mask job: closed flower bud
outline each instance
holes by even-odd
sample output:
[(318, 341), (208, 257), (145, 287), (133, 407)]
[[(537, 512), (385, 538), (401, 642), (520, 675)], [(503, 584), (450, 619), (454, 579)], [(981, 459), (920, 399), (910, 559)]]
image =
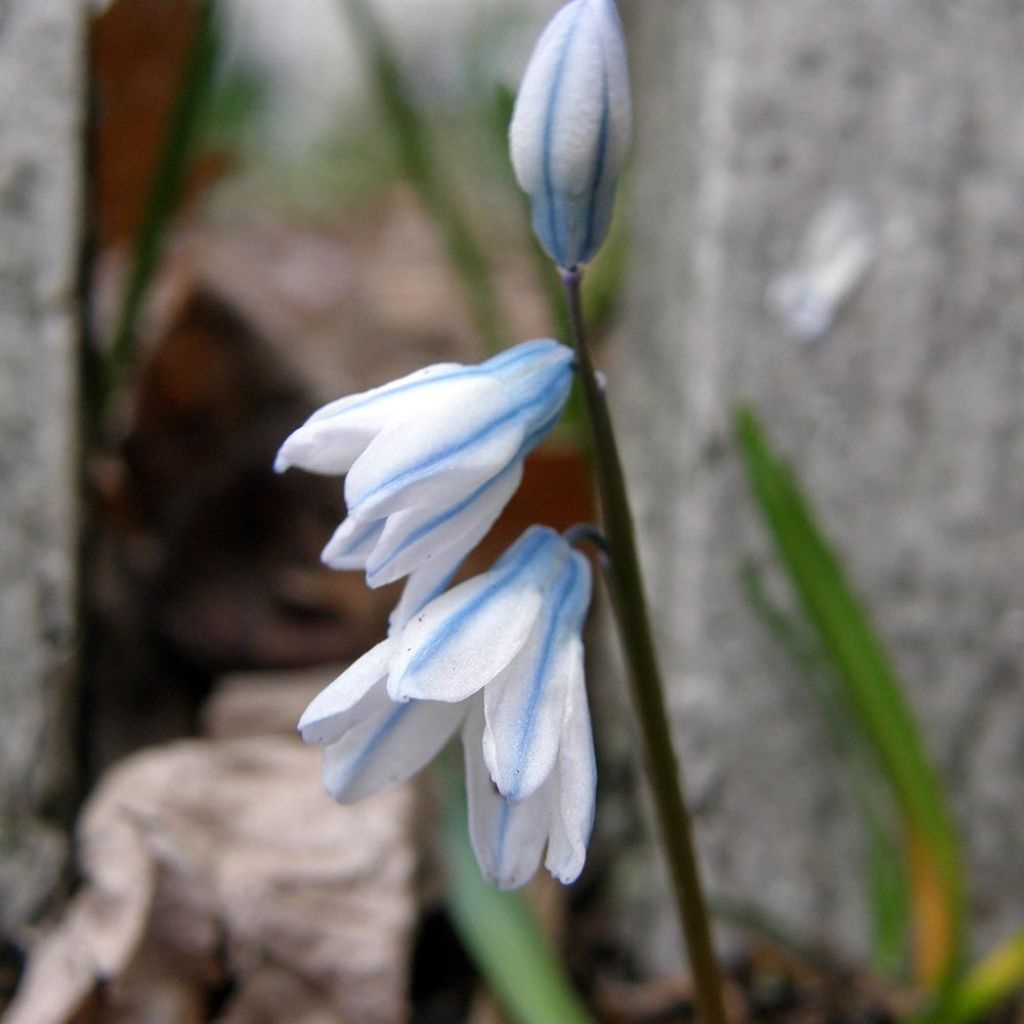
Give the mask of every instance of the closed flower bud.
[(591, 261), (606, 236), (612, 214), (615, 185), (627, 157), (632, 135), (632, 113), (625, 41), (614, 0), (573, 0), (554, 17), (538, 41), (522, 80), (510, 128), (511, 156), (517, 179), (531, 199), (534, 229), (544, 249), (563, 270)]

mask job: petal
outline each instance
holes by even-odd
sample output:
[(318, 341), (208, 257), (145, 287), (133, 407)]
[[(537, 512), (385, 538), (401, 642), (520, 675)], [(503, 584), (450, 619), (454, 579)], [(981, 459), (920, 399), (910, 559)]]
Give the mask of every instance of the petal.
[(578, 633), (590, 599), (590, 570), (586, 559), (575, 551), (545, 593), (544, 607), (526, 645), (509, 666), (485, 688), (486, 729), (484, 739), (485, 758), (496, 786), (505, 797), (515, 802), (529, 797), (545, 782), (554, 767), (559, 748), (568, 690), (572, 680), (583, 674), (583, 646)]
[(617, 179), (602, 179), (593, 191), (582, 194), (543, 191), (531, 197), (532, 226), (545, 251), (561, 267), (570, 267), (591, 262), (606, 237), (612, 220)]
[(520, 343), (493, 356), (480, 365), (480, 370), (500, 379), (508, 379), (516, 376), (553, 374), (557, 375), (560, 370), (570, 368), (575, 360), (575, 352), (569, 347), (552, 339), (537, 339)]
[(419, 508), (402, 511), (389, 516), (382, 534), (366, 563), (368, 585), (372, 587), (384, 585), (402, 577), (436, 556), (445, 556), (451, 548), (460, 553), (455, 561), (459, 561), (483, 539), (517, 488), (522, 478), (522, 461), (516, 460), (497, 476), (458, 503), (441, 512)]
[(518, 453), (526, 431), (526, 418), (516, 404), (517, 394), (504, 383), (488, 377), (480, 377), (456, 401), (441, 403), (417, 419), (397, 421), (377, 436), (350, 468), (344, 488), (349, 511), (364, 518), (376, 518), (413, 505), (446, 507), (468, 495), (506, 467)]
[(378, 644), (361, 657), (327, 687), (316, 696), (306, 709), (297, 725), (305, 741), (312, 744), (334, 743), (353, 722), (352, 711), (373, 686), (386, 678), (395, 645), (394, 640), (388, 639)]
[(378, 520), (367, 522), (350, 516), (344, 520), (334, 533), (321, 553), (321, 561), (331, 568), (338, 570), (357, 570), (366, 568), (367, 560), (381, 536), (385, 527), (384, 521)]
[(469, 712), (463, 733), (470, 839), (481, 871), (487, 880), (503, 889), (513, 889), (526, 883), (537, 870), (547, 838), (551, 814), (549, 794), (546, 787), (529, 800), (514, 804), (502, 797), (493, 786), (482, 756), (483, 711), (481, 702), (475, 699)]
[(427, 564), (410, 574), (404, 587), (401, 598), (389, 616), (389, 635), (395, 635), (424, 607), (443, 593), (459, 566), (461, 558), (457, 559), (453, 556), (450, 560), (446, 557), (437, 557)]
[(439, 384), (448, 382), (476, 371), (476, 367), (468, 367), (454, 362), (434, 364), (367, 391), (343, 397), (325, 405), (313, 413), (307, 422), (312, 423), (345, 415), (353, 419), (357, 415), (376, 431), (380, 429), (395, 415), (416, 403), (429, 401), (429, 390)]
[(337, 400), (315, 413), (283, 443), (275, 461), (275, 470), (280, 472), (294, 465), (318, 473), (337, 474), (347, 472), (359, 455), (378, 434), (394, 423), (415, 420), (440, 406), (451, 405), (457, 406), (482, 378), (478, 367), (464, 367), (453, 364), (438, 364), (376, 389)]
[(549, 339), (524, 344), (481, 365), (473, 390), (456, 401), (439, 402), (417, 418), (401, 420), (383, 431), (354, 463), (346, 481), (346, 495), (351, 513), (363, 518), (376, 518), (414, 506), (451, 507), (524, 455), (557, 423), (571, 388), (574, 355), (570, 348)]
[(582, 0), (574, 0), (558, 11), (544, 30), (530, 57), (519, 88), (509, 130), (510, 152), (514, 170), (521, 187), (531, 196), (545, 189), (547, 150), (553, 140), (550, 124), (552, 98), (557, 99), (559, 79), (564, 72), (567, 45), (577, 30), (583, 7)]
[(343, 803), (355, 802), (407, 779), (433, 759), (461, 724), (467, 710), (465, 706), (427, 702), (394, 703), (387, 696), (386, 688), (382, 685), (367, 693), (368, 712), (363, 720), (325, 750), (323, 769), (323, 785), (334, 799)]
[(490, 571), (459, 585), (425, 607), (401, 630), (389, 680), (389, 691), (395, 700), (414, 698), (449, 701), (462, 701), (487, 683), (511, 662), (528, 638), (542, 606), (542, 591), (549, 578), (558, 572), (570, 552), (561, 536), (547, 528), (535, 527), (525, 532)]
[(557, 764), (550, 783), (559, 789), (557, 801), (553, 802), (549, 845), (546, 860), (547, 869), (565, 885), (575, 881), (584, 866), (587, 845), (593, 826), (596, 798), (596, 768), (591, 725), (582, 670), (575, 675), (570, 685)]

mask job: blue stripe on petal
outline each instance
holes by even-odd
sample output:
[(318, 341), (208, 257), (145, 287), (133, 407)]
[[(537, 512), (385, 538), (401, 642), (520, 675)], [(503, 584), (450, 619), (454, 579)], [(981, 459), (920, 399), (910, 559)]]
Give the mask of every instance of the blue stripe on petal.
[(536, 359), (545, 355), (552, 355), (559, 350), (564, 350), (565, 346), (553, 339), (536, 339), (515, 345), (496, 354), (481, 364), (480, 368), (489, 373), (500, 372), (515, 368), (526, 361)]
[(478, 611), (499, 593), (514, 585), (536, 560), (552, 556), (564, 541), (559, 535), (545, 527), (533, 527), (507, 552), (491, 571), (497, 577), (471, 601), (442, 623), (435, 633), (422, 645), (407, 667), (405, 672), (414, 672), (419, 670), (442, 651), (446, 645)]
[(553, 406), (561, 410), (571, 386), (570, 362), (557, 366), (555, 376), (537, 392), (527, 396), (523, 402), (490, 420), (481, 428), (458, 442), (432, 454), (418, 463), (384, 480), (359, 498), (349, 509), (354, 514), (358, 514), (359, 507), (402, 485), (423, 477), (432, 471), (437, 472), (443, 464), (463, 454), (485, 441), (503, 428), (518, 420), (530, 422), (533, 411), (547, 409)]
[[(456, 368), (405, 383), (396, 383), (392, 386), (384, 385), (359, 395), (348, 396), (356, 400), (347, 405), (345, 397), (316, 411), (307, 422), (311, 423), (329, 419), (334, 416), (364, 409), (384, 400), (389, 400), (395, 396), (415, 392), (434, 385), (465, 377), (477, 377), (484, 373), (479, 365), (464, 366), (460, 365)], [(332, 407), (343, 405), (337, 412), (332, 412)]]
[(599, 220), (608, 218), (599, 218), (598, 205), (600, 201), (609, 145), (610, 121), (610, 110), (607, 71), (602, 76), (603, 89), (602, 104), (602, 116), (594, 160), (594, 174), (590, 188), (589, 205), (586, 216), (584, 233), (581, 246), (580, 262), (588, 263), (603, 241), (607, 227), (598, 232)]
[(430, 533), (438, 529), (485, 496), (486, 492), (500, 483), (513, 469), (522, 456), (517, 454), (502, 471), (461, 501), (416, 529), (382, 561), (376, 566), (373, 572), (367, 574), (368, 582), (384, 571), (395, 559), (412, 545), (422, 539)]
[(566, 220), (558, 214), (560, 204), (554, 187), (552, 166), (553, 146), (561, 87), (566, 65), (566, 58), (579, 25), (584, 6), (581, 2), (565, 37), (551, 86), (544, 122), (543, 143), (543, 162), (544, 202), (534, 206), (534, 229), (548, 253), (560, 267), (570, 269), (575, 261), (569, 263), (567, 241), (562, 236), (562, 229)]
[[(537, 723), (537, 717), (545, 687), (550, 684), (551, 663), (560, 644), (566, 636), (580, 629), (589, 601), (589, 569), (585, 563), (573, 557), (569, 561), (550, 593), (545, 603), (545, 610), (550, 616), (540, 656), (533, 668), (533, 674), (529, 681), (529, 695), (521, 722), (521, 735), (516, 747), (516, 760), (511, 773), (513, 778), (522, 779), (524, 763), (531, 750), (532, 737)], [(504, 795), (512, 802), (520, 798), (520, 791), (517, 783)]]
[(525, 438), (518, 452), (502, 471), (463, 500), (424, 524), (406, 538), (368, 577), (374, 576), (384, 570), (395, 558), (412, 544), (420, 540), (429, 533), (441, 527), (476, 501), (482, 499), (488, 490), (498, 484), (521, 461), (554, 429), (562, 415), (564, 403), (560, 403), (553, 413)]
[(349, 760), (342, 776), (343, 784), (331, 787), (337, 793), (343, 794), (345, 789), (352, 784), (373, 755), (394, 729), (398, 726), (402, 719), (415, 705), (410, 702), (405, 704), (396, 704), (394, 709), (387, 716), (379, 727), (367, 740), (365, 744), (355, 757)]

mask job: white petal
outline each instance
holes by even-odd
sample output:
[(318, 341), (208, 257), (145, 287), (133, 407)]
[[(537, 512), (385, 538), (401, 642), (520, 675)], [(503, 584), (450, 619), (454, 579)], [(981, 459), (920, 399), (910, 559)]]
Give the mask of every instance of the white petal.
[(547, 528), (534, 527), (527, 531), (489, 572), (465, 582), (429, 604), (406, 625), (399, 637), (389, 679), (389, 691), (395, 700), (414, 698), (449, 701), (462, 701), (490, 681), (511, 662), (527, 640), (542, 606), (542, 591), (549, 578), (560, 570), (570, 551), (560, 535)]
[(353, 570), (364, 569), (368, 558), (381, 536), (386, 524), (380, 520), (367, 522), (350, 516), (344, 520), (336, 530), (321, 553), (321, 559), (324, 564), (336, 570)]
[(470, 840), (485, 879), (503, 889), (513, 889), (526, 883), (537, 870), (547, 838), (551, 809), (547, 786), (528, 800), (514, 804), (502, 797), (493, 786), (482, 756), (483, 713), (481, 703), (478, 699), (473, 701), (463, 732)]
[(550, 840), (546, 860), (547, 869), (565, 885), (575, 881), (584, 866), (587, 845), (593, 826), (596, 797), (596, 770), (592, 732), (581, 665), (570, 686), (557, 765), (549, 784), (559, 789), (557, 800), (553, 802)]
[(316, 696), (306, 709), (299, 721), (298, 727), (306, 743), (319, 744), (334, 743), (353, 722), (351, 712), (374, 685), (386, 678), (395, 645), (394, 640), (388, 639), (378, 644), (361, 657), (327, 687)]
[(430, 509), (417, 508), (395, 513), (388, 517), (384, 530), (366, 563), (367, 581), (373, 588), (399, 579), (436, 556), (443, 557), (446, 562), (453, 560), (447, 553), (452, 549), (459, 553), (455, 561), (459, 561), (484, 538), (517, 488), (522, 478), (522, 462), (517, 460), (492, 480), (460, 502), (440, 512)]
[(562, 732), (568, 688), (572, 679), (583, 674), (583, 646), (578, 633), (590, 599), (590, 570), (585, 558), (575, 552), (545, 592), (544, 608), (525, 646), (510, 665), (485, 688), (486, 730), (484, 740), (485, 757), (492, 777), (502, 794), (513, 802), (528, 798), (542, 785), (554, 768)]
[[(572, 673), (582, 654), (574, 649), (580, 641), (569, 640), (552, 652), (548, 665), (539, 666), (547, 632), (537, 627), (521, 653), (508, 668), (485, 688), (486, 731), (484, 737), (484, 754), (493, 780), (504, 796), (513, 801), (527, 799), (546, 781), (555, 765), (560, 741), (567, 687)], [(538, 626), (545, 620), (542, 612)]]
[(461, 560), (452, 555), (451, 559), (438, 557), (410, 574), (404, 587), (401, 598), (389, 616), (389, 635), (396, 635), (416, 613), (443, 593), (458, 567)]
[(519, 452), (528, 424), (512, 403), (514, 389), (492, 378), (478, 378), (456, 400), (446, 400), (414, 420), (400, 420), (378, 435), (351, 467), (345, 482), (345, 497), (351, 513), (364, 518), (376, 518), (413, 505), (449, 507), (502, 471)]
[(429, 366), (367, 391), (343, 397), (320, 408), (308, 418), (310, 423), (345, 415), (350, 417), (357, 413), (378, 430), (397, 414), (421, 401), (430, 402), (429, 389), (440, 383), (464, 376), (476, 369), (456, 363), (442, 363)]
[(337, 474), (347, 472), (357, 458), (380, 433), (396, 423), (415, 421), (446, 405), (457, 407), (482, 379), (478, 368), (454, 367), (442, 364), (424, 370), (378, 389), (341, 399), (320, 410), (288, 437), (277, 454), (275, 469), (279, 472), (293, 466), (320, 473)]
[(511, 379), (516, 377), (531, 376), (556, 375), (562, 370), (570, 369), (575, 359), (575, 354), (571, 348), (553, 339), (537, 339), (524, 342), (496, 354), (480, 365), (480, 370), (500, 379)]
[(325, 750), (323, 769), (324, 786), (334, 799), (343, 803), (355, 802), (407, 779), (434, 758), (464, 720), (466, 706), (425, 702), (393, 703), (387, 695), (384, 685), (370, 691), (365, 699), (371, 710), (362, 721)]

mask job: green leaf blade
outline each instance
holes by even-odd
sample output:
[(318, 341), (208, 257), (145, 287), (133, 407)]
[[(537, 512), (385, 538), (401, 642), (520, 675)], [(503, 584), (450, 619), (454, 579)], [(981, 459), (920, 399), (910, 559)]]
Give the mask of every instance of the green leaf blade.
[(753, 410), (743, 407), (737, 412), (735, 429), (750, 484), (795, 591), (841, 681), (843, 697), (899, 808), (906, 836), (915, 905), (917, 946), (915, 960), (919, 979), (936, 988), (949, 984), (958, 970), (963, 944), (963, 883), (959, 843), (939, 776), (933, 767), (902, 686), (866, 610), (848, 582), (844, 568), (823, 535), (792, 471), (773, 451)]

